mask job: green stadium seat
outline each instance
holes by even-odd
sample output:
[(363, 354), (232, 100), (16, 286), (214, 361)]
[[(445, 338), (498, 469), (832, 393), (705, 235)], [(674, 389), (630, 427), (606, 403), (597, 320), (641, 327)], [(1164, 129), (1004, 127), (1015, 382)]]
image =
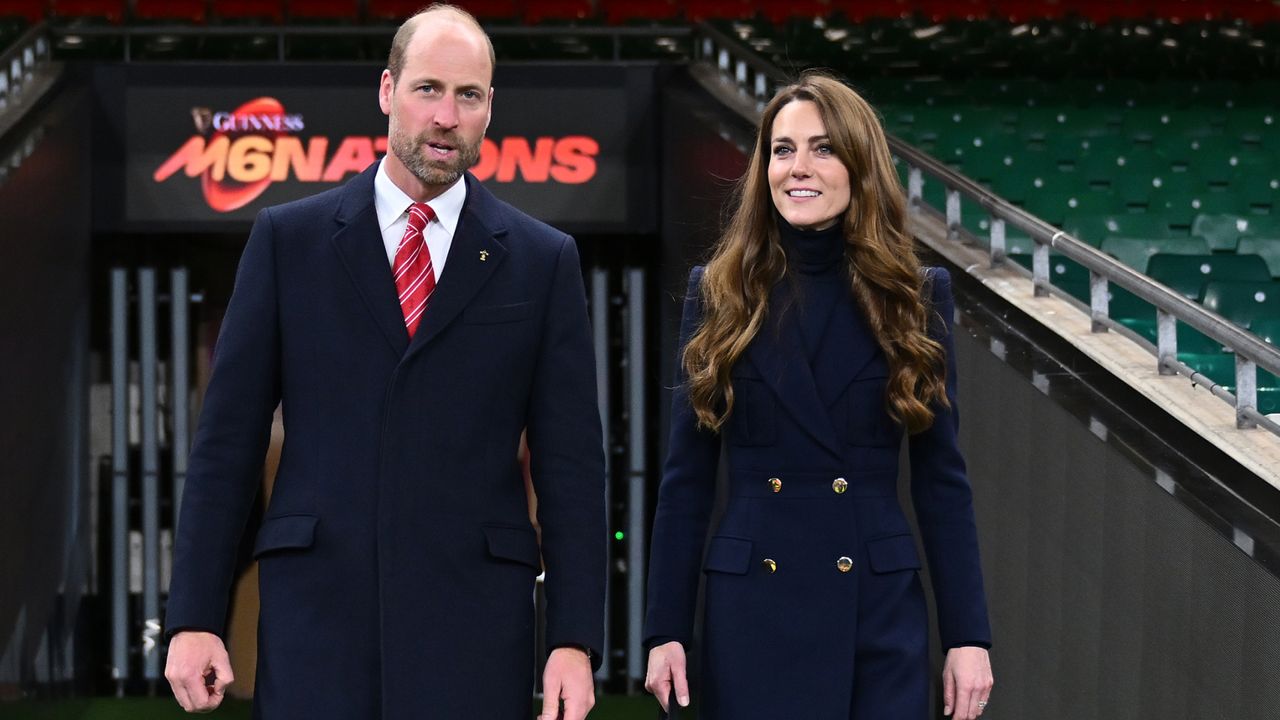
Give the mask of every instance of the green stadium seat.
[(1271, 317), (1280, 318), (1280, 281), (1269, 280), (1264, 282), (1211, 282), (1205, 285), (1203, 303), (1207, 309), (1214, 311), (1232, 322), (1245, 328), (1250, 328), (1257, 320)]
[(1227, 251), (1232, 252), (1236, 250), (1239, 239), (1248, 230), (1248, 217), (1235, 214), (1200, 214), (1196, 216), (1192, 224), (1191, 231), (1192, 236), (1203, 238), (1211, 251)]
[(1270, 273), (1263, 259), (1256, 255), (1180, 255), (1160, 252), (1149, 258), (1146, 271), (1148, 275), (1190, 299), (1200, 301), (1206, 283), (1218, 281), (1249, 281), (1264, 282), (1270, 280)]
[(1150, 259), (1157, 254), (1205, 255), (1209, 253), (1207, 244), (1201, 238), (1148, 238), (1120, 237), (1107, 237), (1101, 242), (1100, 249), (1130, 267), (1140, 272), (1147, 272)]
[(1118, 228), (1115, 234), (1127, 237), (1138, 237), (1152, 239), (1174, 238), (1180, 236), (1170, 226), (1166, 215), (1159, 213), (1126, 213), (1116, 215), (1114, 219)]
[(1250, 254), (1260, 256), (1267, 265), (1272, 278), (1280, 279), (1280, 237), (1260, 237), (1246, 236), (1239, 239), (1236, 252), (1240, 254)]
[(1248, 108), (1234, 108), (1227, 116), (1226, 131), (1247, 143), (1259, 143), (1269, 136), (1273, 139), (1280, 130), (1280, 113), (1274, 107)]

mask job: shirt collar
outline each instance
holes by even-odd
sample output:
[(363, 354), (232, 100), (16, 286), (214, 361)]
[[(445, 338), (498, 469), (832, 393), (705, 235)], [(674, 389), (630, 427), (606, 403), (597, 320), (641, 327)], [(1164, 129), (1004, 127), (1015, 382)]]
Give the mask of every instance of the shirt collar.
[[(375, 206), (380, 229), (385, 232), (389, 227), (404, 216), (409, 208), (415, 201), (396, 185), (386, 173), (385, 162), (380, 162), (375, 175)], [(462, 177), (445, 191), (428, 203), (436, 215), (437, 219), (450, 236), (455, 233), (466, 197), (466, 178)]]

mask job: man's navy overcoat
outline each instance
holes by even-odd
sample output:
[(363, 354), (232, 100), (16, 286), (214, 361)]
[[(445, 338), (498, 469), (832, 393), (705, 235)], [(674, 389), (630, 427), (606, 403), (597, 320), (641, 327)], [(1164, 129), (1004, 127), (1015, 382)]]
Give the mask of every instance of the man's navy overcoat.
[[(548, 647), (568, 644), (601, 650), (606, 559), (603, 459), (593, 356), (579, 257), (572, 239), (494, 198), (468, 173), (465, 206), (431, 304), (412, 340), (405, 329), (375, 212), (372, 167), (340, 188), (260, 212), (247, 243), (214, 354), (212, 373), (193, 447), (178, 531), (166, 627), (223, 631), (236, 553), (258, 486), (274, 409), (281, 405), (286, 435), (274, 491), (256, 536), (261, 602), (255, 715), (268, 718), (406, 719), (527, 718), (531, 714), (535, 579), (545, 561)], [(526, 427), (539, 506), (541, 549), (530, 522), (517, 448)]]

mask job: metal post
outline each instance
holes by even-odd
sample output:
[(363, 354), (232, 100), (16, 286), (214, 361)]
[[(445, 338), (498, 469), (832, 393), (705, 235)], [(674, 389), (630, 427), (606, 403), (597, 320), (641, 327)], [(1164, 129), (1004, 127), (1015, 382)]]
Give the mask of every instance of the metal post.
[(160, 679), (159, 654), (157, 645), (159, 622), (159, 452), (158, 444), (156, 272), (152, 267), (138, 270), (140, 396), (142, 481), (143, 571), (143, 600), (144, 624), (142, 636), (143, 660), (143, 675), (149, 682)]
[(1105, 332), (1109, 329), (1106, 321), (1109, 317), (1109, 284), (1106, 277), (1094, 271), (1090, 271), (1090, 295), (1091, 317), (1091, 331), (1095, 333)]
[(644, 552), (646, 545), (645, 509), (647, 424), (645, 406), (647, 388), (645, 382), (645, 290), (645, 272), (643, 268), (629, 268), (627, 272), (628, 350), (629, 495), (628, 500), (628, 677), (630, 681), (643, 681), (646, 661), (642, 646), (646, 573)]
[[(606, 528), (611, 536), (614, 531), (614, 517), (612, 495), (612, 454), (610, 384), (609, 339), (609, 312), (608, 271), (602, 267), (594, 267), (591, 272), (591, 308), (593, 337), (595, 352), (598, 405), (604, 445)], [(611, 623), (606, 622), (602, 652), (601, 665), (596, 675), (599, 680), (607, 680), (611, 671)], [(606, 609), (611, 608), (612, 558), (606, 560), (608, 566), (606, 575), (605, 604)]]
[(1034, 297), (1047, 297), (1050, 293), (1049, 267), (1050, 255), (1049, 244), (1037, 242), (1033, 250), (1033, 271)]
[(1257, 427), (1257, 423), (1244, 416), (1244, 409), (1257, 409), (1257, 375), (1255, 362), (1251, 361), (1237, 353), (1235, 359), (1236, 391), (1236, 425), (1238, 429), (1249, 429)]
[(116, 683), (117, 695), (123, 695), (124, 684), (130, 677), (128, 657), (128, 526), (128, 375), (128, 302), (126, 269), (114, 267), (111, 271), (111, 341), (112, 415), (111, 556), (111, 583), (110, 588), (112, 628), (111, 674)]
[(991, 267), (994, 268), (1003, 265), (1007, 256), (1006, 231), (1005, 220), (991, 215), (990, 226), (991, 226), (990, 241)]
[(909, 207), (913, 208), (921, 203), (922, 199), (923, 185), (924, 181), (922, 172), (920, 168), (911, 165), (908, 170), (908, 193)]
[(1157, 307), (1157, 349), (1158, 371), (1160, 375), (1176, 375), (1177, 347), (1176, 319), (1174, 315)]
[(948, 188), (946, 191), (946, 207), (947, 239), (953, 241), (958, 238), (961, 225), (961, 199), (959, 191), (954, 189)]
[(185, 267), (171, 270), (170, 288), (171, 304), (171, 364), (172, 390), (170, 402), (172, 415), (172, 464), (173, 468), (172, 489), (172, 523), (173, 533), (176, 538), (178, 518), (186, 476), (189, 447), (189, 301), (188, 272)]

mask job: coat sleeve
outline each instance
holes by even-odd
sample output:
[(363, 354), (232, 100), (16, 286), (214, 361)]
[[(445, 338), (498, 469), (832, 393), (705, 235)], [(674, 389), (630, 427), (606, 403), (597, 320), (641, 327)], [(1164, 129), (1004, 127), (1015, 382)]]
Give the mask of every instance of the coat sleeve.
[(700, 290), (703, 268), (699, 266), (692, 269), (684, 304), (675, 368), (668, 449), (659, 491), (651, 544), (646, 623), (644, 633), (646, 646), (677, 639), (688, 647), (692, 636), (702, 554), (715, 494), (715, 483), (721, 443), (719, 434), (697, 426), (696, 416), (690, 404), (682, 358), (685, 346), (702, 321)]
[(958, 444), (959, 418), (956, 389), (956, 365), (952, 332), (954, 304), (949, 273), (943, 268), (928, 268), (925, 288), (931, 293), (930, 336), (943, 345), (946, 365), (946, 391), (950, 407), (934, 404), (935, 418), (931, 428), (910, 437), (911, 490), (934, 589), (942, 648), (947, 649), (962, 645), (991, 646), (991, 637), (979, 553), (971, 488)]
[(541, 527), (547, 603), (546, 647), (579, 646), (590, 649), (595, 667), (602, 661), (607, 563), (603, 443), (596, 386), (595, 361), (580, 262), (574, 241), (566, 236), (557, 258), (535, 369), (527, 421), (531, 474), (538, 500), (538, 519)]
[(280, 399), (280, 355), (273, 230), (270, 210), (263, 210), (257, 217), (240, 262), (232, 294), (213, 354), (212, 371), (192, 448), (175, 541), (173, 569), (165, 616), (166, 636), (187, 628), (223, 634), (239, 545), (260, 483), (273, 413)]

